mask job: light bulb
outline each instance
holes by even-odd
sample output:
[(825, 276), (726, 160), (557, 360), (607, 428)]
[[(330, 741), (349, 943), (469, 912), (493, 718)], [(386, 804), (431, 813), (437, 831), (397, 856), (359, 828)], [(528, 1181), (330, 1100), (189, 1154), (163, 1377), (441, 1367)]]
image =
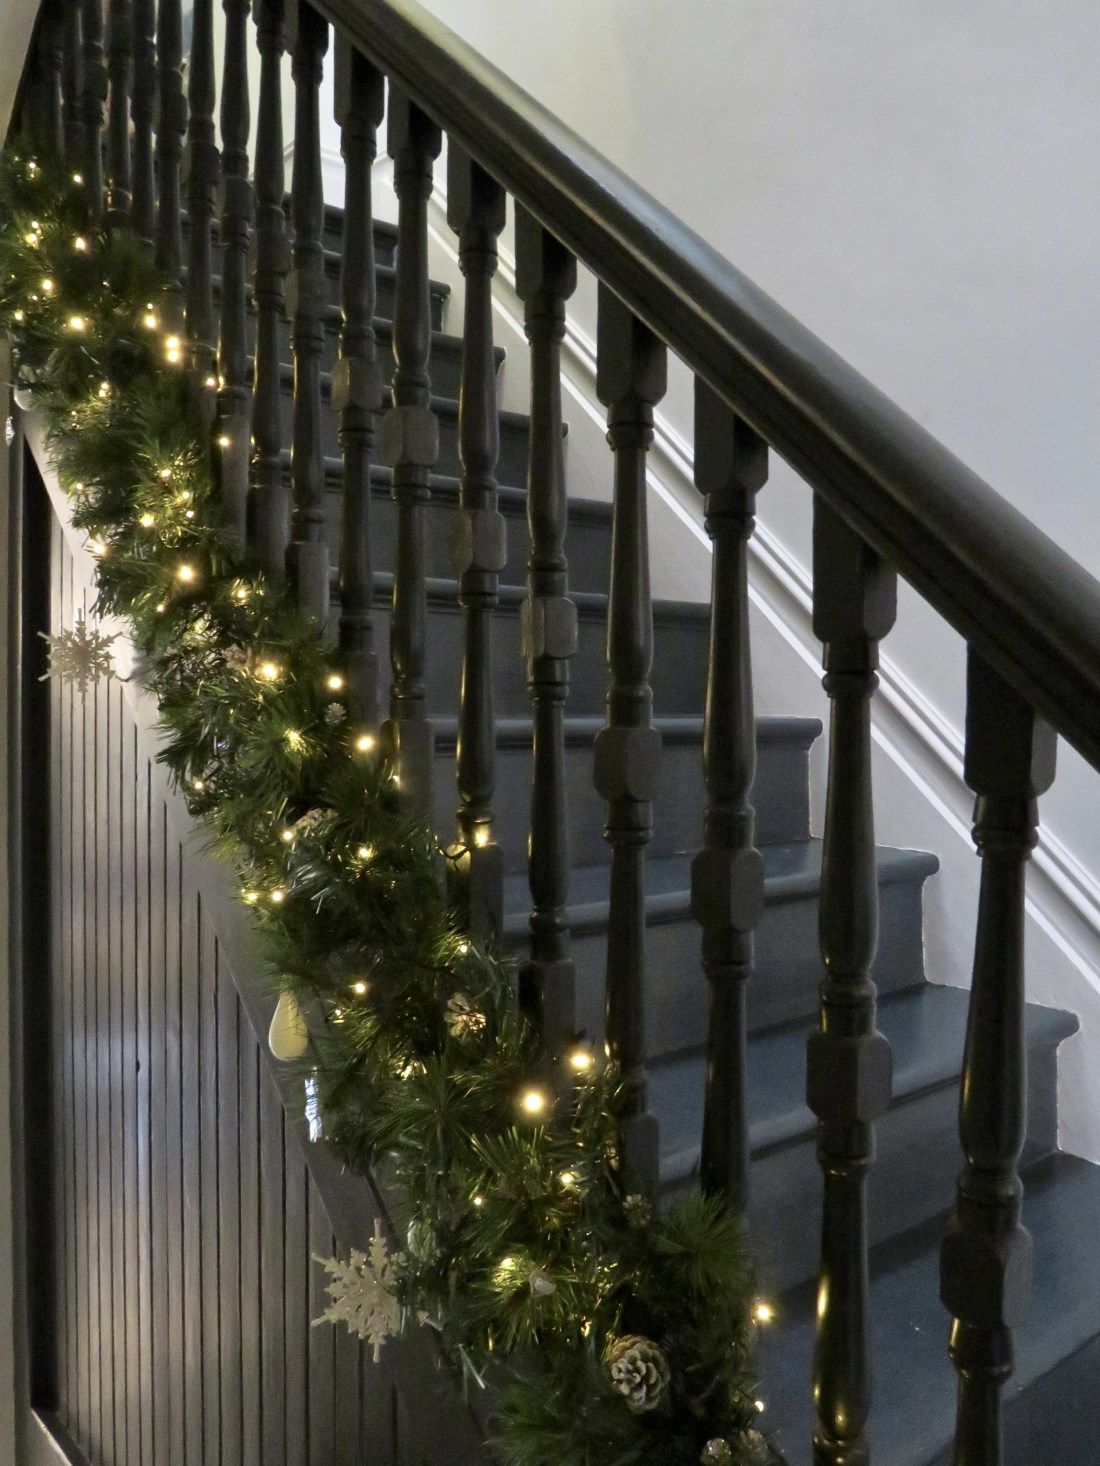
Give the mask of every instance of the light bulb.
[(142, 527), (147, 528), (152, 528), (155, 524), (155, 517), (149, 512), (142, 514), (139, 521)]
[(173, 472), (171, 467), (166, 466), (159, 471), (159, 476), (162, 481), (168, 481), (172, 478)]
[(262, 679), (269, 682), (274, 682), (280, 677), (280, 667), (272, 661), (264, 661), (259, 668), (259, 674)]
[(374, 857), (374, 850), (372, 846), (364, 844), (359, 846), (356, 853), (358, 858), (365, 862), (369, 862)]
[(14, 313), (13, 318), (18, 323), (22, 323), (25, 319), (25, 312), (21, 309), (17, 309)]
[(193, 788), (197, 791), (202, 791), (205, 787), (202, 778), (194, 778), (192, 782)]
[(196, 571), (192, 565), (185, 563), (178, 566), (176, 573), (176, 578), (183, 583), (188, 584), (193, 582), (196, 577)]
[(92, 555), (102, 558), (107, 552), (107, 546), (105, 542), (98, 538), (94, 538), (88, 541), (87, 548)]
[(591, 1069), (594, 1063), (594, 1058), (590, 1050), (583, 1047), (577, 1047), (570, 1054), (568, 1060), (570, 1067), (578, 1074), (586, 1073)]
[(84, 182), (83, 175), (79, 172), (74, 172), (72, 175), (72, 182), (78, 186), (82, 186)]
[(143, 326), (148, 330), (156, 330), (159, 325), (159, 319), (155, 312), (149, 310), (143, 315), (142, 322)]
[(67, 322), (67, 328), (74, 333), (83, 333), (87, 328), (87, 321), (83, 316), (77, 315), (72, 315)]
[(775, 1316), (775, 1308), (765, 1300), (758, 1300), (753, 1307), (752, 1316), (757, 1324), (764, 1325), (774, 1321)]
[(37, 234), (32, 231), (28, 231), (24, 236), (24, 243), (30, 247), (35, 247), (38, 245), (39, 241)]
[(217, 439), (217, 445), (224, 450), (231, 446), (231, 440), (228, 435), (222, 434)]
[(54, 289), (54, 281), (48, 277), (41, 280), (41, 289), (46, 294), (52, 293)]
[(336, 692), (343, 690), (345, 686), (345, 679), (338, 673), (334, 672), (329, 674), (326, 680), (326, 685), (329, 690)]
[(536, 1117), (544, 1113), (548, 1104), (547, 1094), (541, 1089), (533, 1087), (523, 1092), (519, 1099), (520, 1108), (529, 1116)]
[(376, 739), (371, 733), (363, 733), (358, 736), (355, 743), (356, 749), (361, 752), (370, 752), (376, 747)]
[(275, 904), (280, 904), (284, 902), (286, 894), (282, 888), (276, 888), (271, 891), (270, 896), (271, 901)]
[(300, 751), (304, 744), (304, 739), (302, 733), (296, 729), (287, 729), (284, 735), (285, 740), (290, 748), (294, 751)]
[(247, 904), (255, 904), (258, 900), (258, 893), (252, 890), (244, 890), (242, 893), (242, 899)]
[(473, 1206), (480, 1208), (484, 1206), (484, 1197), (480, 1195), (475, 1195), (472, 1199)]
[(352, 984), (352, 991), (359, 996), (364, 996), (368, 991), (368, 985), (364, 980), (359, 980)]
[(562, 1186), (568, 1189), (573, 1187), (576, 1183), (577, 1179), (576, 1175), (573, 1171), (567, 1170), (561, 1173), (559, 1179)]
[(476, 830), (474, 836), (474, 844), (479, 848), (484, 848), (490, 843), (491, 837), (491, 830), (486, 826), (479, 826)]
[(76, 252), (86, 252), (89, 247), (87, 239), (82, 236), (77, 236), (73, 242), (73, 247)]
[(161, 602), (156, 605), (155, 609), (158, 614), (162, 614), (166, 611), (167, 607), (165, 602)]
[(284, 828), (280, 833), (280, 839), (287, 844), (293, 844), (296, 838), (293, 830), (289, 828)]
[(207, 376), (204, 381), (204, 385), (209, 389), (215, 388), (217, 384), (215, 376)]

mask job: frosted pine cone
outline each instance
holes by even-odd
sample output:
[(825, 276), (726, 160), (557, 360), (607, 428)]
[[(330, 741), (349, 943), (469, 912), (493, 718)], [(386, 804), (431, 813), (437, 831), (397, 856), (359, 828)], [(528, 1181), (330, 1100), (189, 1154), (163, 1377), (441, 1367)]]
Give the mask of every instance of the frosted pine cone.
[(651, 1410), (658, 1406), (666, 1393), (670, 1378), (670, 1368), (666, 1357), (658, 1345), (643, 1336), (624, 1336), (613, 1343), (608, 1352), (607, 1364), (613, 1387), (626, 1398), (630, 1409), (640, 1412)]

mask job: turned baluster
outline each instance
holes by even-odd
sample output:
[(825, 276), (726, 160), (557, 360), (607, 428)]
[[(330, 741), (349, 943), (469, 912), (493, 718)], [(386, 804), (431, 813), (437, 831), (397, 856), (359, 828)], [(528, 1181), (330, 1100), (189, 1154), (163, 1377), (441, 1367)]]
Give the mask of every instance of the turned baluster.
[(254, 9), (260, 66), (256, 140), (255, 180), (254, 295), (256, 314), (256, 339), (253, 386), (253, 452), (248, 521), (249, 546), (268, 575), (281, 577), (284, 572), (290, 533), (290, 503), (281, 460), (282, 440), (280, 325), (283, 312), (287, 255), (281, 77), (281, 65), (286, 43), (283, 0), (257, 0)]
[(328, 25), (316, 10), (302, 0), (296, 0), (286, 9), (291, 31), (292, 73), (295, 89), (294, 161), (292, 178), (293, 272), (287, 287), (291, 302), (294, 369), (292, 456), (293, 519), (287, 566), (299, 608), (323, 629), (329, 610), (329, 555), (324, 533), (324, 478), (321, 381), (325, 306), (323, 234), (324, 203), (322, 182), (319, 95), (328, 40)]
[(182, 326), (182, 220), (181, 163), (187, 116), (182, 70), (182, 32), (180, 0), (158, 0), (156, 41), (157, 55), (158, 101), (156, 144), (156, 173), (158, 192), (158, 205), (156, 225), (156, 260), (167, 278), (164, 305), (165, 320), (170, 327)]
[(754, 810), (749, 798), (756, 768), (756, 743), (749, 630), (748, 545), (754, 523), (755, 496), (767, 478), (767, 445), (699, 378), (695, 389), (695, 482), (705, 497), (707, 530), (713, 545), (710, 641), (703, 752), (707, 802), (703, 848), (692, 863), (692, 909), (702, 929), (702, 963), (709, 990), (706, 1079), (701, 1171), (702, 1186), (741, 1213), (748, 1203), (749, 1153), (746, 1101), (746, 983), (752, 972), (754, 928), (763, 910), (763, 861), (754, 846)]
[(452, 895), (470, 930), (481, 938), (499, 930), (502, 914), (503, 853), (493, 837), (493, 800), (495, 785), (495, 726), (493, 700), (492, 625), (499, 592), (499, 573), (506, 563), (506, 526), (498, 507), (496, 468), (499, 455), (499, 422), (492, 320), (491, 282), (497, 267), (497, 241), (506, 219), (504, 190), (452, 141), (448, 157), (448, 222), (459, 237), (459, 260), (465, 283), (462, 369), (459, 407), (460, 511), (456, 551), (458, 595), (464, 618), (464, 653), (458, 723), (457, 774), (457, 839), (450, 864)]
[(441, 149), (441, 130), (404, 95), (391, 87), (387, 124), (387, 144), (393, 163), (399, 214), (393, 341), (395, 368), (392, 385), (393, 405), (383, 420), (381, 442), (384, 458), (393, 468), (392, 494), (397, 508), (397, 535), (390, 643), (392, 671), (390, 718), (384, 728), (388, 755), (394, 760), (411, 809), (426, 819), (431, 813), (432, 737), (425, 706), (425, 668), (426, 602), (424, 512), (430, 497), (430, 473), (438, 455), (438, 422), (431, 408), (429, 365), (431, 329), (427, 242), (427, 206), (432, 190), (433, 164)]
[(43, 156), (59, 160), (64, 145), (61, 92), (64, 51), (63, 21), (56, 3), (47, 3), (40, 12), (35, 33), (33, 86), (30, 90), (30, 133), (35, 146)]
[(568, 563), (565, 546), (568, 506), (564, 457), (561, 382), (561, 345), (565, 332), (565, 303), (576, 288), (576, 261), (526, 210), (516, 209), (516, 287), (525, 307), (525, 331), (531, 348), (530, 445), (527, 510), (530, 542), (523, 634), (534, 725), (529, 848), (529, 881), (532, 898), (530, 961), (521, 975), (521, 998), (550, 1053), (557, 1054), (576, 1033), (575, 978), (566, 913), (570, 867), (565, 752), (565, 706), (568, 695), (570, 662), (577, 647), (577, 612), (568, 594)]
[(83, 26), (82, 7), (77, 4), (63, 4), (60, 9), (62, 32), (62, 71), (61, 76), (63, 120), (64, 155), (68, 168), (81, 177), (86, 155), (83, 109)]
[(868, 1324), (869, 1275), (866, 1182), (874, 1151), (873, 1121), (890, 1104), (891, 1056), (888, 1043), (876, 1029), (876, 991), (870, 975), (878, 940), (878, 895), (872, 791), (870, 699), (877, 682), (878, 643), (894, 623), (897, 577), (821, 499), (814, 500), (814, 630), (824, 644), (824, 684), (831, 706), (828, 782), (822, 863), (819, 934), (824, 973), (820, 989), (819, 1027), (808, 1043), (806, 1100), (818, 1119), (818, 1156), (824, 1175), (822, 1234), (814, 1376), (817, 1421), (814, 1436), (814, 1460), (822, 1466), (855, 1466), (868, 1460), (865, 1431), (870, 1395)]
[(150, 244), (154, 242), (156, 223), (156, 192), (154, 162), (154, 127), (157, 106), (156, 23), (156, 0), (133, 0), (132, 14), (133, 34), (132, 44), (133, 84), (131, 103), (132, 133), (132, 187), (131, 224), (138, 234)]
[(1013, 1330), (1022, 1320), (1030, 1294), (1032, 1240), (1020, 1221), (1022, 1190), (1018, 1169), (1025, 1136), (1027, 1099), (1024, 960), (1025, 866), (1037, 839), (1038, 797), (1052, 786), (1055, 770), (1056, 737), (1020, 697), (972, 647), (968, 656), (965, 779), (976, 796), (974, 839), (981, 862), (979, 909), (959, 1112), (959, 1129), (964, 1158), (954, 1210), (944, 1237), (941, 1258), (941, 1298), (953, 1317), (950, 1352), (959, 1379), (954, 1466), (999, 1466), (1003, 1459), (1002, 1391), (1013, 1369)]
[(213, 25), (213, 0), (195, 0), (188, 78), (187, 185), (189, 222), (186, 310), (192, 373), (197, 396), (202, 405), (204, 420), (209, 426), (213, 399), (214, 339), (212, 225), (218, 181), (218, 153), (214, 128), (215, 77)]
[(103, 217), (104, 196), (103, 146), (102, 131), (104, 124), (108, 82), (104, 43), (104, 29), (102, 0), (80, 0), (82, 21), (82, 101), (84, 150), (82, 168), (87, 194), (89, 214), (93, 221), (98, 221)]
[(107, 218), (110, 225), (117, 227), (128, 224), (130, 217), (132, 180), (130, 146), (130, 100), (132, 84), (132, 36), (133, 19), (130, 0), (109, 0), (107, 28), (107, 51), (109, 83), (107, 125), (108, 191), (107, 198)]
[(242, 545), (245, 541), (250, 454), (250, 368), (247, 333), (247, 278), (253, 202), (249, 171), (248, 23), (250, 0), (224, 0), (225, 42), (220, 115), (222, 143), (222, 206), (220, 229), (222, 252), (221, 314), (218, 350), (218, 384), (216, 436), (219, 489), (226, 521)]
[(382, 406), (382, 387), (373, 322), (376, 298), (371, 173), (377, 150), (376, 133), (384, 113), (383, 76), (343, 38), (336, 49), (335, 96), (345, 174), (345, 213), (342, 281), (342, 328), (339, 357), (333, 375), (332, 404), (341, 415), (340, 432), (343, 455), (343, 490), (339, 580), (339, 645), (346, 680), (349, 713), (356, 724), (374, 730), (378, 722), (378, 668), (372, 618), (371, 463), (376, 417)]
[(607, 802), (606, 838), (611, 848), (611, 863), (606, 976), (607, 1041), (621, 1067), (625, 1096), (625, 1116), (622, 1129), (623, 1168), (629, 1187), (647, 1192), (656, 1188), (659, 1161), (657, 1121), (646, 1110), (646, 1033), (645, 1010), (646, 958), (645, 851), (651, 837), (652, 806), (661, 746), (660, 734), (652, 725), (653, 624), (649, 570), (646, 461), (653, 438), (654, 408), (666, 390), (666, 348), (605, 285), (599, 286), (596, 393), (608, 409), (608, 437), (615, 459), (611, 573), (607, 639), (608, 686), (606, 727), (596, 737), (594, 765), (596, 789)]

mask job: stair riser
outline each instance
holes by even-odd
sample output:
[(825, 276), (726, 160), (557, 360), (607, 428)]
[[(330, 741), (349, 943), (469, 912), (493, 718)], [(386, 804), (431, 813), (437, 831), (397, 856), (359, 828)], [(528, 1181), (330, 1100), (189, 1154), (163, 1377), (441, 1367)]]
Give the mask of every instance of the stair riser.
[[(567, 530), (566, 543), (571, 589), (606, 594), (609, 585), (610, 519), (587, 512), (571, 512)], [(454, 545), (458, 521), (457, 492), (452, 483), (435, 490), (425, 521), (427, 572), (430, 577), (446, 579), (456, 575)], [(500, 576), (503, 584), (524, 585), (530, 548), (524, 501), (508, 495), (500, 501), (507, 525), (507, 563)], [(372, 497), (372, 551), (376, 568), (389, 572), (394, 567), (397, 511), (392, 501), (388, 482), (376, 483)], [(329, 459), (326, 510), (326, 536), (335, 558), (339, 547), (342, 487), (338, 462)]]
[[(697, 620), (659, 620), (655, 628), (654, 701), (656, 712), (670, 714), (700, 705), (705, 679), (707, 644), (705, 623)], [(459, 701), (464, 628), (457, 604), (429, 604), (427, 700), (430, 715), (453, 715)], [(521, 716), (529, 713), (530, 706), (520, 634), (519, 607), (502, 605), (493, 619), (492, 646), (495, 713), (499, 716)], [(578, 650), (573, 662), (573, 679), (568, 711), (577, 714), (603, 713), (606, 690), (605, 629), (603, 616), (582, 615), (579, 622)], [(386, 649), (389, 643), (389, 600), (378, 605), (375, 623), (383, 701), (387, 698), (390, 672)]]
[[(522, 489), (527, 480), (529, 431), (525, 421), (508, 417), (500, 423), (500, 454), (497, 467), (497, 479), (499, 483)], [(456, 405), (446, 401), (437, 412), (439, 436), (439, 453), (432, 472), (457, 477), (461, 471), (458, 444), (458, 419)], [(325, 455), (336, 456), (339, 452), (339, 416), (328, 409), (328, 385), (327, 380), (322, 391), (326, 409), (322, 415), (322, 448)], [(293, 416), (293, 406), (290, 393), (284, 390), (283, 407), (283, 434), (285, 441), (290, 441)]]
[[(817, 1009), (817, 989), (821, 976), (817, 939), (818, 901), (815, 893), (768, 904), (755, 933), (755, 970), (747, 986), (749, 1026), (754, 1031), (813, 1016)], [(649, 1052), (653, 1056), (701, 1047), (706, 1037), (706, 985), (700, 961), (700, 928), (687, 912), (680, 919), (651, 923), (648, 929), (647, 1031)], [(921, 883), (915, 880), (893, 882), (881, 889), (881, 934), (874, 976), (881, 993), (908, 988), (923, 980), (921, 930)], [(575, 934), (572, 948), (578, 969), (578, 1005), (582, 1026), (594, 1036), (602, 1038), (606, 942), (604, 931)]]
[[(704, 800), (700, 744), (668, 739), (663, 747), (657, 797), (654, 805), (652, 854), (660, 855), (698, 848)], [(808, 837), (808, 757), (806, 752), (767, 742), (760, 750), (755, 795), (761, 807), (757, 839), (760, 844), (783, 844)], [(507, 874), (526, 870), (532, 764), (530, 749), (509, 744), (497, 750), (496, 837), (504, 852)], [(592, 743), (567, 745), (566, 764), (571, 862), (575, 865), (597, 864), (608, 859), (608, 847), (603, 835), (604, 805), (592, 786)], [(453, 742), (437, 745), (435, 796), (437, 828), (446, 831), (453, 825), (456, 800)]]
[[(438, 396), (458, 400), (461, 380), (462, 345), (459, 339), (444, 334), (437, 329), (433, 337), (429, 368), (432, 390)], [(383, 381), (388, 384), (392, 377), (394, 366), (391, 317), (379, 313), (375, 318), (376, 354)], [(322, 359), (323, 370), (330, 374), (339, 355), (339, 321), (331, 319), (326, 322), (324, 351)], [(292, 360), (292, 323), (283, 320), (280, 329), (280, 359), (289, 370)], [(255, 313), (250, 313), (248, 325), (250, 351), (255, 350)]]
[[(900, 1235), (940, 1215), (950, 1207), (961, 1162), (957, 1126), (958, 1082), (939, 1086), (894, 1107), (876, 1123), (876, 1158), (869, 1183), (868, 1204), (871, 1246)], [(748, 1221), (763, 1290), (773, 1296), (815, 1277), (819, 1261), (821, 1176), (812, 1132), (795, 1142), (754, 1158), (750, 1178), (751, 1196)], [(1022, 1165), (1030, 1165), (1052, 1152), (1058, 1143), (1055, 1112), (1056, 1050), (1044, 1049), (1029, 1054), (1028, 1095), (1028, 1137)]]

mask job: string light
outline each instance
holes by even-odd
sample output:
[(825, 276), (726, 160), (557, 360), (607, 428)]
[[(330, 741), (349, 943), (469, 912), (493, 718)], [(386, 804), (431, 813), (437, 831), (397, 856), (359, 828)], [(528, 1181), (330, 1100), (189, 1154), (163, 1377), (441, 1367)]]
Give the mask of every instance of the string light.
[(373, 859), (375, 851), (372, 845), (363, 844), (358, 846), (356, 853), (359, 860), (364, 862), (368, 862)]
[(326, 685), (329, 690), (336, 692), (343, 690), (346, 684), (344, 678), (339, 673), (333, 672), (326, 677)]
[(252, 905), (256, 904), (259, 898), (257, 892), (245, 889), (242, 893), (242, 900), (247, 904)]
[(479, 1208), (483, 1207), (485, 1203), (485, 1198), (479, 1194), (474, 1196), (472, 1199), (473, 1206)]
[(80, 315), (72, 315), (67, 322), (67, 328), (74, 333), (83, 333), (87, 328), (87, 322), (86, 318)]
[(234, 599), (242, 603), (246, 602), (249, 598), (249, 590), (247, 586), (238, 586), (233, 593)]
[(358, 980), (351, 985), (351, 989), (356, 995), (365, 996), (369, 990), (369, 986), (367, 982), (362, 980)]
[(72, 182), (78, 186), (83, 186), (84, 180), (83, 175), (79, 172), (74, 172), (72, 175)]
[(18, 323), (22, 323), (25, 319), (25, 313), (22, 309), (18, 309), (14, 312), (13, 319)]
[(271, 891), (270, 896), (271, 901), (275, 904), (281, 904), (285, 901), (286, 893), (283, 888), (277, 887)]
[(269, 660), (261, 663), (258, 669), (258, 673), (262, 680), (269, 682), (274, 682), (278, 680), (281, 674), (281, 668), (274, 662)]
[(188, 584), (193, 583), (196, 578), (196, 572), (193, 566), (185, 562), (176, 568), (176, 578), (183, 583)]
[(77, 235), (73, 241), (73, 247), (76, 252), (82, 253), (87, 252), (89, 245), (87, 239), (83, 236)]
[(537, 1117), (543, 1114), (548, 1106), (548, 1098), (545, 1091), (536, 1087), (531, 1087), (523, 1092), (519, 1101), (520, 1107), (527, 1116)]
[(102, 400), (107, 400), (111, 394), (111, 384), (106, 381), (102, 381), (99, 386), (98, 391), (98, 397)]
[(102, 539), (97, 538), (93, 538), (88, 541), (87, 547), (89, 552), (94, 556), (101, 558), (105, 556), (108, 548), (106, 544)]
[(143, 528), (152, 528), (155, 524), (155, 518), (151, 513), (147, 512), (141, 515), (139, 522)]
[(373, 734), (367, 733), (362, 733), (355, 739), (355, 746), (358, 752), (370, 752), (376, 747), (376, 740)]
[(569, 1054), (568, 1059), (569, 1066), (578, 1074), (588, 1073), (592, 1068), (595, 1061), (592, 1052), (583, 1046), (578, 1046)]
[(767, 1325), (775, 1320), (775, 1310), (772, 1304), (764, 1300), (759, 1300), (753, 1305), (752, 1316), (755, 1322), (760, 1325)]
[(216, 378), (212, 376), (207, 376), (204, 381), (204, 385), (209, 389), (213, 389), (217, 386)]
[(166, 482), (172, 479), (173, 473), (173, 469), (167, 465), (159, 471), (159, 476), (161, 480)]
[(217, 445), (224, 450), (231, 446), (231, 440), (227, 435), (223, 434), (217, 438)]
[(480, 826), (475, 830), (474, 839), (474, 844), (479, 848), (484, 848), (490, 843), (491, 837), (491, 830), (486, 826)]
[(305, 740), (301, 732), (296, 729), (287, 729), (284, 735), (285, 740), (290, 748), (296, 752), (300, 752), (304, 745)]
[(36, 247), (39, 243), (39, 238), (37, 233), (32, 230), (24, 234), (24, 243), (30, 247)]
[(167, 608), (166, 603), (164, 602), (159, 602), (155, 608), (157, 614), (164, 614)]
[(205, 787), (203, 780), (200, 778), (194, 778), (192, 782), (193, 788), (197, 791), (202, 791)]
[(179, 336), (173, 335), (165, 338), (165, 359), (170, 364), (179, 364), (182, 360), (182, 343)]
[(570, 1189), (576, 1185), (577, 1181), (576, 1173), (570, 1170), (566, 1170), (560, 1173), (559, 1179), (562, 1186), (567, 1189)]
[(40, 287), (45, 294), (51, 294), (55, 288), (53, 278), (47, 277), (41, 281)]
[(296, 837), (292, 828), (284, 828), (280, 833), (280, 839), (287, 844), (293, 844)]
[(150, 307), (142, 317), (142, 324), (144, 328), (150, 331), (156, 330), (159, 325), (159, 318), (155, 312)]

